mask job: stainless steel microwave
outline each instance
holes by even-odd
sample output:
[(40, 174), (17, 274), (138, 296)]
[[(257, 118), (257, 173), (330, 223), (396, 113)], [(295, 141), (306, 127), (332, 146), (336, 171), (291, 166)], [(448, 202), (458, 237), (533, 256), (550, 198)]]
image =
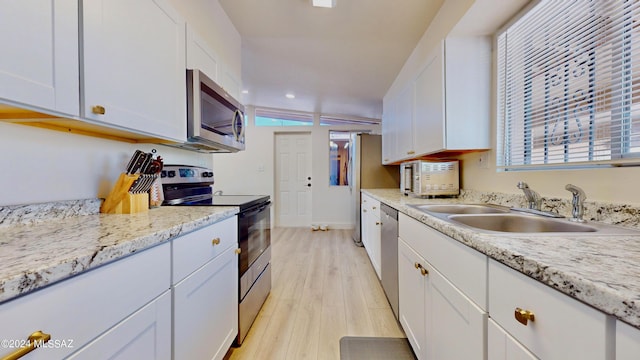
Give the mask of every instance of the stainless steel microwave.
[(244, 132), (244, 106), (230, 95), (221, 87), (199, 70), (187, 70), (187, 143), (181, 146), (204, 152), (236, 152), (245, 149)]

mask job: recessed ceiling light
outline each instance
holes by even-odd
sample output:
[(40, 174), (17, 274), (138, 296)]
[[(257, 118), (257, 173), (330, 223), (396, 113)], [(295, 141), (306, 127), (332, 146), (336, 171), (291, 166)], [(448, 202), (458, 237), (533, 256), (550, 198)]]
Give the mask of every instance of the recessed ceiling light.
[(247, 90), (242, 90), (242, 94), (247, 94), (250, 92)]
[(313, 6), (318, 7), (331, 8), (335, 7), (336, 4), (336, 0), (312, 0), (312, 2)]
[(295, 95), (291, 93), (287, 93), (285, 96), (290, 99), (294, 99), (295, 97)]

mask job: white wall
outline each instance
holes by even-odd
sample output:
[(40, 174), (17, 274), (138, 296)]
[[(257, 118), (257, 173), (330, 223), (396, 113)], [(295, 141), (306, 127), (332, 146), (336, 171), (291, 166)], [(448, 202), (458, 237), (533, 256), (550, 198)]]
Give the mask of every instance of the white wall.
[(29, 204), (65, 200), (87, 199), (107, 196), (119, 174), (123, 172), (130, 157), (137, 148), (147, 152), (155, 148), (167, 163), (187, 163), (204, 166), (211, 166), (211, 155), (205, 155), (160, 145), (128, 143), (14, 124), (0, 122), (0, 167), (3, 171), (0, 177), (0, 206), (7, 205)]
[[(215, 190), (221, 190), (226, 194), (259, 194), (270, 195), (273, 201), (275, 194), (275, 159), (274, 152), (275, 146), (274, 139), (276, 133), (299, 132), (311, 132), (312, 140), (312, 211), (312, 224), (326, 224), (334, 228), (353, 228), (352, 214), (355, 210), (351, 200), (349, 188), (345, 186), (329, 186), (329, 130), (370, 130), (377, 133), (381, 132), (379, 126), (320, 126), (318, 116), (316, 114), (313, 127), (255, 127), (254, 122), (254, 108), (249, 106), (246, 112), (249, 118), (246, 133), (246, 147), (245, 151), (233, 154), (214, 154), (214, 162)], [(272, 220), (275, 224), (275, 215), (272, 211)]]

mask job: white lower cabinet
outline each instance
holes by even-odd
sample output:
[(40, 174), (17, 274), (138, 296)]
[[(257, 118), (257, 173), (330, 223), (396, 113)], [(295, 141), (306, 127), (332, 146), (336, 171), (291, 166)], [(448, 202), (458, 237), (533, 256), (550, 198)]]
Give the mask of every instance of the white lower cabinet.
[[(25, 359), (63, 359), (78, 351), (77, 358), (103, 359), (110, 358), (107, 353), (94, 349), (119, 348), (129, 354), (157, 354), (153, 356), (131, 357), (127, 358), (166, 359), (165, 351), (152, 352), (149, 346), (166, 349), (166, 343), (170, 341), (170, 318), (165, 317), (170, 310), (166, 305), (166, 298), (158, 297), (170, 289), (170, 245), (166, 243), (98, 268), (0, 305), (0, 339), (26, 339), (32, 333), (38, 330), (51, 335), (52, 346), (34, 349)], [(0, 348), (0, 357), (8, 355), (17, 348)], [(138, 311), (151, 303), (149, 310)], [(133, 335), (146, 337), (142, 339), (129, 337)], [(154, 331), (147, 331), (146, 327), (152, 327)]]
[[(431, 241), (433, 236), (431, 229), (421, 223), (422, 227), (407, 228), (408, 223), (417, 226), (418, 222), (400, 214), (399, 265), (399, 302), (400, 322), (418, 359), (486, 359), (486, 329), (487, 313), (466, 295), (465, 291), (449, 280), (447, 273), (442, 273), (430, 263), (429, 253), (421, 252), (411, 245)], [(483, 269), (486, 285), (486, 257), (485, 266), (479, 270), (481, 275)], [(431, 245), (437, 247), (440, 239)]]
[(399, 316), (400, 323), (418, 359), (426, 359), (426, 323), (427, 319), (426, 314), (426, 298), (428, 290), (428, 278), (421, 273), (420, 265), (427, 262), (421, 257), (401, 239), (399, 239), (398, 260)]
[(610, 342), (614, 337), (614, 328), (612, 319), (605, 314), (528, 277), (493, 260), (489, 260), (489, 314), (494, 321), (533, 354), (542, 359), (558, 360), (575, 359), (614, 359), (613, 348)]
[(235, 339), (238, 331), (238, 256), (236, 252), (238, 245), (238, 232), (237, 217), (234, 216), (190, 233), (173, 240), (173, 325), (174, 329), (173, 348), (174, 359), (222, 359)]
[(231, 247), (217, 257), (176, 285), (174, 291), (174, 359), (222, 359), (236, 337), (238, 329), (238, 258), (235, 247)]
[(366, 250), (378, 278), (381, 279), (381, 230), (380, 209), (380, 202), (377, 200), (367, 195), (362, 194), (361, 215), (361, 240)]
[(73, 355), (69, 359), (77, 360), (112, 359), (120, 359), (124, 360), (133, 359), (171, 359), (171, 294), (168, 289), (164, 294), (139, 310)]
[(430, 314), (430, 320), (427, 324), (427, 359), (464, 359), (469, 360), (486, 358), (485, 341), (487, 313), (477, 306), (455, 286), (436, 270), (431, 268), (428, 275), (430, 279), (430, 291), (427, 297), (427, 314)]
[(489, 318), (488, 323), (488, 359), (495, 360), (535, 360), (538, 358), (530, 352), (496, 323), (496, 322)]
[(627, 360), (638, 359), (640, 355), (640, 329), (631, 326), (618, 320), (616, 323), (616, 360)]

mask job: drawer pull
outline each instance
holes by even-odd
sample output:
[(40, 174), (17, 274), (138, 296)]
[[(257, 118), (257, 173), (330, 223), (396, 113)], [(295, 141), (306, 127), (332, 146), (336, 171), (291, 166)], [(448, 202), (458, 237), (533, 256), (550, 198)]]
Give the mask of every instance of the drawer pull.
[(526, 326), (527, 326), (529, 320), (530, 321), (535, 321), (535, 317), (534, 313), (528, 310), (524, 310), (520, 308), (516, 308), (514, 314), (516, 320), (522, 324)]
[(415, 154), (415, 151), (411, 150), (412, 151), (408, 151), (407, 154), (407, 155), (411, 155)]
[(92, 111), (94, 114), (103, 115), (106, 113), (106, 109), (102, 106), (98, 105), (92, 107)]
[(235, 254), (241, 254), (241, 248), (237, 248), (235, 251)]
[(212, 241), (212, 245), (215, 246), (215, 245), (219, 245), (221, 241), (220, 238), (214, 238)]
[(377, 225), (381, 225), (383, 223), (379, 222), (374, 223)]
[(375, 210), (376, 208), (376, 206), (373, 206), (372, 209)]
[(0, 358), (0, 360), (16, 360), (21, 358), (27, 354), (43, 345), (51, 339), (51, 335), (45, 333), (41, 331), (37, 331), (29, 335), (27, 343), (28, 345), (20, 348), (10, 354)]
[(416, 262), (414, 265), (415, 268), (420, 270), (420, 271), (423, 277), (424, 276), (428, 275), (428, 270), (421, 265), (421, 264)]

